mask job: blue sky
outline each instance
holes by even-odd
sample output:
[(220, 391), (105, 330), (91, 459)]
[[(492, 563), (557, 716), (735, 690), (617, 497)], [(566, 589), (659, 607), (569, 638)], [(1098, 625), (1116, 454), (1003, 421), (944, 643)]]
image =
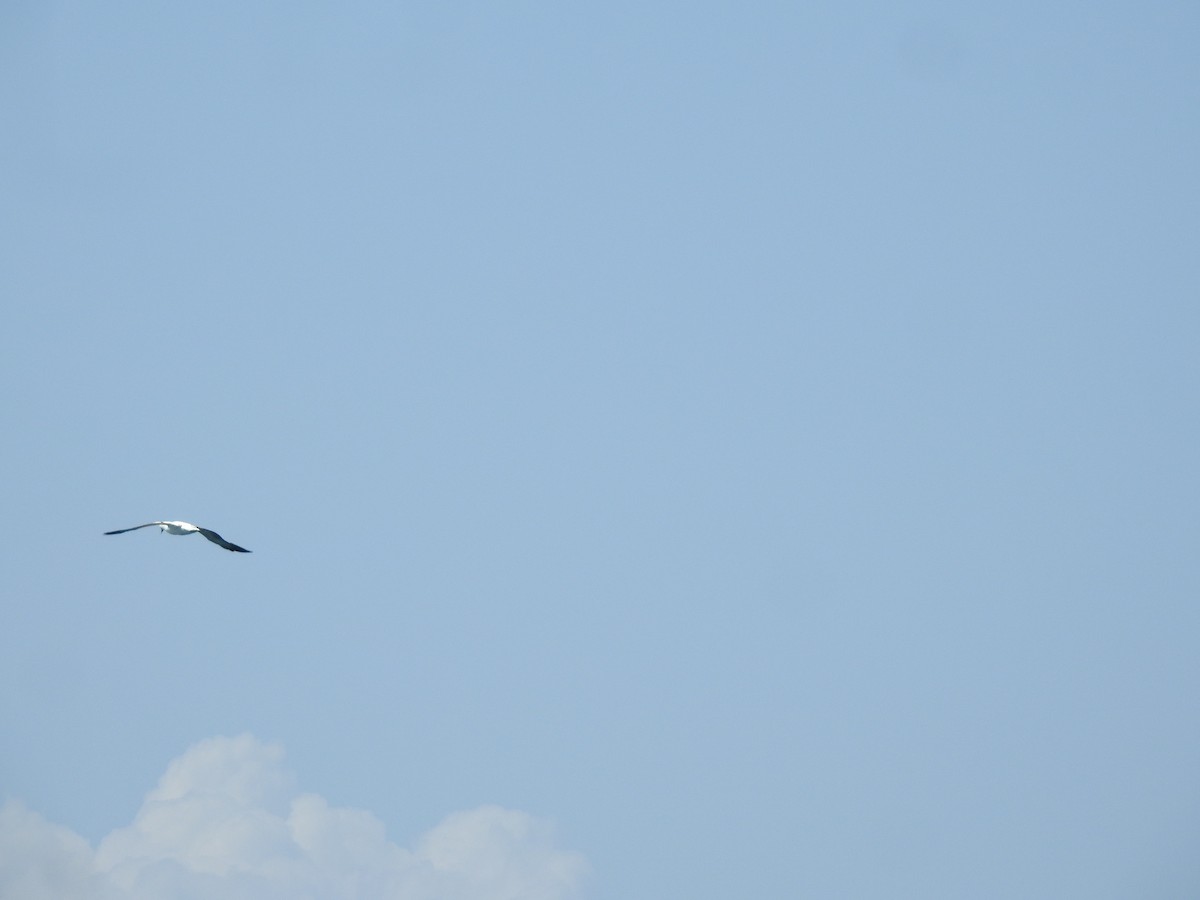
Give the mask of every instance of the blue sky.
[[(337, 897), (589, 898), (1186, 896), (1199, 891), (1200, 771), (1197, 465), (1200, 16), (1191, 4), (485, 4), (7, 4), (0, 20), (0, 293), (3, 645), (0, 654), (0, 887), (32, 898)], [(101, 533), (158, 519), (192, 520), (255, 552), (231, 555), (197, 537)]]

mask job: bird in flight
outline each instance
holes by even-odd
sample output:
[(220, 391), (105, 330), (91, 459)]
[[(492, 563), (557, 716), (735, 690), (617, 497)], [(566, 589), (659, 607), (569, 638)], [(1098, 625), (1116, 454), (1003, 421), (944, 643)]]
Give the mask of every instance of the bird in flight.
[(214, 531), (184, 522), (178, 521), (157, 521), (124, 529), (106, 532), (105, 535), (115, 535), (147, 527), (156, 526), (160, 527), (161, 531), (174, 535), (185, 535), (199, 533), (212, 542), (228, 550), (235, 552), (247, 553), (253, 552), (227, 541)]

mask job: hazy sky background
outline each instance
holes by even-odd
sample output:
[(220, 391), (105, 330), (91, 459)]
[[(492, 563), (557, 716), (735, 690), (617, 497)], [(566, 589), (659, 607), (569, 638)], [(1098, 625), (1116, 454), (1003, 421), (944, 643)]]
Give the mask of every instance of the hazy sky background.
[[(1197, 562), (1200, 233), (1200, 14), (1193, 3), (617, 3), (5, 3), (0, 18), (0, 484), (0, 893), (27, 898), (285, 897), (642, 900), (753, 897), (1178, 897), (1200, 895), (1200, 567)], [(102, 532), (158, 519), (192, 520), (254, 551), (232, 555), (199, 538)]]

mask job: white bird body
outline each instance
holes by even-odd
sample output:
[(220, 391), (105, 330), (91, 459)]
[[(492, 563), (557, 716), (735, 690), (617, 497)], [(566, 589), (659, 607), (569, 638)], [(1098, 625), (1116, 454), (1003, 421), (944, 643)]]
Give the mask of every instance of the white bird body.
[(116, 530), (103, 533), (107, 535), (113, 535), (148, 527), (158, 526), (162, 533), (174, 535), (202, 534), (208, 540), (230, 551), (247, 553), (253, 552), (227, 541), (214, 531), (185, 522), (179, 521), (156, 521), (124, 529)]
[(174, 521), (151, 523), (158, 525), (162, 530), (170, 534), (179, 535), (194, 533), (199, 531), (198, 527), (186, 522)]

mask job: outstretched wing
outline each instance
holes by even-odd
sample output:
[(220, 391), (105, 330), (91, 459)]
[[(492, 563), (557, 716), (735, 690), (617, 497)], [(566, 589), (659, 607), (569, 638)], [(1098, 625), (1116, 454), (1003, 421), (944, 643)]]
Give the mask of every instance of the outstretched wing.
[(161, 525), (163, 523), (157, 522), (153, 522), (137, 526), (134, 526), (129, 528), (106, 532), (103, 534), (108, 535), (114, 535), (136, 530), (142, 528)]
[(206, 538), (210, 541), (230, 551), (246, 553), (253, 552), (227, 541), (214, 531), (204, 528), (198, 526), (198, 531)]

